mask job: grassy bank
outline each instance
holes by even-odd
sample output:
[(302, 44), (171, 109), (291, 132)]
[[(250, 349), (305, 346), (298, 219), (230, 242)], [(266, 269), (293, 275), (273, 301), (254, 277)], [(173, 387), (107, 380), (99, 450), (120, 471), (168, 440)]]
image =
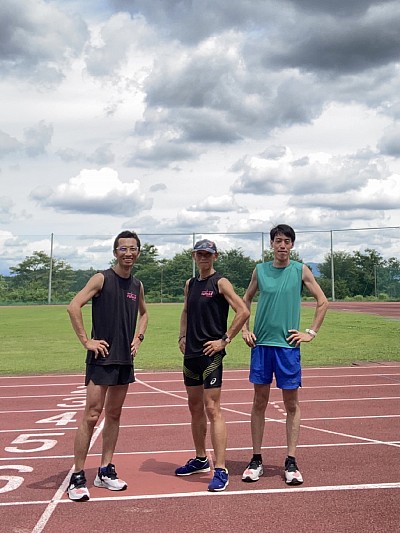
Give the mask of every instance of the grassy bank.
[[(44, 306), (26, 307), (0, 307), (0, 374), (4, 375), (82, 372), (84, 368), (85, 352), (75, 336), (69, 321), (65, 306)], [(302, 345), (302, 358), (304, 366), (321, 366), (344, 365), (365, 361), (400, 361), (400, 351), (398, 345), (399, 321), (360, 313), (352, 313), (329, 310), (322, 328), (314, 342)], [(177, 346), (180, 313), (182, 308), (182, 304), (149, 304), (150, 321), (145, 340), (136, 359), (135, 367), (148, 370), (180, 370), (182, 358)], [(249, 350), (238, 335), (228, 348), (228, 354), (224, 361), (227, 368), (247, 368), (249, 363)], [(310, 325), (314, 309), (304, 308), (302, 312), (302, 329)], [(90, 305), (83, 308), (85, 323), (90, 331)]]

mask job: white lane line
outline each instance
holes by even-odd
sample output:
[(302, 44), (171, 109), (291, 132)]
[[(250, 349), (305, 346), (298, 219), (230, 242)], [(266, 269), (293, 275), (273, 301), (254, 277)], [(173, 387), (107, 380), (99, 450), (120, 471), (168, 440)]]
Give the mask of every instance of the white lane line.
[[(305, 390), (334, 389), (343, 389), (369, 387), (367, 388), (378, 387), (400, 386), (400, 380), (394, 380), (388, 383), (388, 382), (368, 384), (328, 385), (314, 386), (306, 385), (301, 388)], [(0, 396), (0, 400), (21, 399), (29, 399), (58, 398), (62, 398), (66, 396), (72, 396), (71, 392), (66, 394), (28, 395), (4, 396)], [(154, 387), (154, 390), (146, 391), (141, 391), (133, 390), (128, 392), (126, 396), (134, 396), (154, 394), (161, 392), (169, 392), (179, 394), (185, 394), (185, 390), (175, 390), (167, 391)], [(222, 388), (223, 392), (253, 392), (253, 388), (250, 386), (242, 388)], [(140, 383), (147, 387), (150, 387), (150, 383), (140, 381)], [(271, 391), (279, 391), (278, 387), (271, 387)], [(160, 382), (151, 382), (154, 383), (166, 383), (162, 381)], [(168, 382), (169, 386), (172, 382)]]
[[(70, 477), (74, 471), (74, 465), (73, 465), (66, 476), (58, 489), (52, 499), (48, 504), (46, 508), (37, 522), (31, 533), (41, 533), (45, 527), (51, 517), (57, 506), (62, 500), (61, 499), (66, 490), (68, 486)], [(104, 419), (101, 424), (99, 424), (93, 435), (90, 443), (89, 450), (91, 449), (102, 431), (104, 423)]]
[[(393, 442), (388, 442), (382, 441), (378, 439), (372, 439), (365, 437), (339, 432), (323, 429), (305, 425), (302, 423), (300, 427), (303, 429), (307, 429), (321, 433), (350, 438), (350, 439), (354, 439), (359, 441), (368, 442), (385, 445), (387, 446), (400, 447), (400, 445)], [(175, 397), (181, 399), (182, 397), (175, 394), (164, 391), (146, 383), (140, 380), (138, 380), (141, 384), (150, 388), (154, 390), (159, 390), (160, 393)], [(250, 413), (243, 412), (235, 410), (225, 407), (226, 403), (222, 407), (223, 410), (235, 413), (246, 417), (250, 416)], [(280, 420), (268, 418), (264, 420), (272, 422), (282, 423), (286, 424), (286, 417)]]
[[(346, 447), (391, 445), (395, 444), (400, 446), (400, 441), (373, 441), (371, 442), (353, 442), (331, 443), (305, 444), (300, 444), (296, 447), (301, 449), (316, 448)], [(184, 454), (193, 452), (193, 448), (189, 449), (161, 450), (136, 450), (125, 452), (115, 452), (114, 456), (154, 455), (167, 454)], [(73, 459), (73, 455), (56, 455), (54, 456), (29, 456), (24, 458), (25, 461), (64, 459)], [(272, 445), (268, 446), (262, 446), (262, 450), (281, 450), (286, 449), (286, 445)], [(250, 445), (247, 447), (228, 447), (226, 451), (248, 451), (252, 449)], [(87, 457), (101, 457), (101, 453), (89, 453)], [(5, 461), (9, 462), (10, 458), (0, 457), (0, 462)]]
[[(308, 403), (353, 402), (400, 400), (400, 396), (385, 396), (383, 397), (372, 397), (350, 398), (313, 399), (301, 398), (301, 404)], [(47, 413), (73, 410), (78, 412), (84, 410), (84, 407), (71, 406), (73, 407), (42, 409), (20, 410), (0, 410), (0, 414), (21, 413)], [(123, 410), (138, 409), (151, 409), (176, 408), (187, 407), (187, 403), (182, 404), (150, 405), (123, 406)], [(252, 405), (253, 401), (249, 401), (245, 402), (224, 402), (222, 407), (227, 410), (229, 409), (224, 406), (242, 405), (240, 406)], [(161, 388), (158, 392), (172, 396), (187, 401), (187, 399), (175, 393), (168, 391), (162, 391)], [(282, 400), (275, 400), (274, 403), (282, 403)], [(244, 415), (249, 417), (249, 412)]]
[[(303, 367), (303, 379), (311, 379), (342, 378), (347, 377), (351, 378), (358, 377), (400, 376), (400, 363), (399, 365), (373, 365), (366, 367), (355, 367), (351, 366), (347, 367)], [(42, 387), (44, 386), (59, 387), (75, 385), (82, 385), (84, 376), (80, 374), (74, 375), (42, 375), (10, 376), (1, 376), (0, 381), (0, 388), (29, 387)], [(182, 371), (151, 372), (144, 372), (137, 370), (137, 375), (154, 377), (158, 375), (165, 376), (177, 375), (182, 376)], [(224, 375), (235, 374), (243, 374), (248, 377), (249, 369), (224, 369)], [(146, 383), (158, 383), (181, 382), (181, 379), (147, 379)], [(70, 378), (80, 380), (76, 382), (60, 382), (59, 378)], [(2, 384), (7, 382), (18, 381), (16, 380), (29, 381), (29, 383), (19, 384)], [(234, 381), (245, 379), (241, 377), (235, 378), (227, 376), (225, 380)], [(50, 378), (53, 379), (54, 383), (47, 383), (43, 381)], [(344, 371), (348, 372), (350, 370), (354, 370), (359, 373), (341, 373)], [(399, 372), (392, 373), (387, 371), (391, 369), (399, 370)], [(382, 370), (381, 372), (368, 372), (377, 369)], [(39, 384), (32, 383), (33, 380), (38, 380)], [(332, 372), (332, 374), (325, 374), (324, 371)], [(313, 373), (316, 371), (323, 373), (317, 374)], [(362, 368), (366, 372), (359, 372)]]
[[(207, 491), (195, 492), (171, 493), (167, 493), (144, 495), (120, 496), (91, 498), (89, 502), (118, 502), (140, 500), (158, 500), (175, 498), (194, 497), (225, 497), (241, 495), (246, 495), (251, 496), (255, 494), (287, 494), (294, 495), (298, 493), (304, 493), (348, 491), (355, 490), (361, 491), (366, 490), (389, 490), (400, 489), (400, 482), (394, 482), (392, 483), (380, 483), (368, 484), (346, 485), (320, 486), (304, 486), (293, 488), (259, 489), (248, 490), (227, 491), (216, 493), (211, 493)], [(40, 501), (0, 503), (0, 507), (4, 507), (26, 505), (40, 505), (47, 504), (51, 505), (53, 501), (44, 500)], [(69, 504), (74, 505), (74, 502), (65, 499), (57, 502), (57, 504)], [(34, 529), (31, 533), (37, 533), (43, 530), (44, 523), (42, 529)]]

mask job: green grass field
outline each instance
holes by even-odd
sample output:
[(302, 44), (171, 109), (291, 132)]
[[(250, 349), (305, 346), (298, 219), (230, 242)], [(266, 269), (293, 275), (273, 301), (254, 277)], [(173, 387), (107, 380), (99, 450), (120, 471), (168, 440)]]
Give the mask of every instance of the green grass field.
[[(0, 307), (0, 375), (63, 373), (80, 373), (84, 372), (85, 352), (72, 329), (65, 306), (34, 306), (30, 307)], [(400, 361), (400, 352), (398, 343), (399, 325), (398, 320), (357, 313), (342, 312), (329, 310), (318, 336), (313, 343), (302, 345), (302, 360), (304, 366), (323, 366), (346, 365), (365, 361)], [(181, 304), (149, 304), (149, 325), (145, 339), (135, 361), (135, 368), (146, 370), (181, 370), (182, 357), (177, 345)], [(228, 348), (225, 360), (225, 368), (249, 368), (249, 350), (241, 339), (240, 333)], [(310, 325), (314, 309), (304, 308), (302, 312), (302, 330)], [(87, 331), (90, 331), (90, 305), (83, 309)]]

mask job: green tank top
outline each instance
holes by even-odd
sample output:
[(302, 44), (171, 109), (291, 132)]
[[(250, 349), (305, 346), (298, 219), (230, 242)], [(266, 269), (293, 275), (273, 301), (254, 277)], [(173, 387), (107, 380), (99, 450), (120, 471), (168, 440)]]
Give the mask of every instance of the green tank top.
[(289, 335), (288, 330), (293, 329), (299, 330), (300, 320), (302, 277), (303, 263), (291, 260), (287, 267), (280, 268), (274, 267), (272, 262), (261, 263), (256, 265), (256, 270), (259, 293), (259, 298), (256, 311), (254, 330), (257, 345), (275, 346), (289, 348), (295, 348), (285, 340)]

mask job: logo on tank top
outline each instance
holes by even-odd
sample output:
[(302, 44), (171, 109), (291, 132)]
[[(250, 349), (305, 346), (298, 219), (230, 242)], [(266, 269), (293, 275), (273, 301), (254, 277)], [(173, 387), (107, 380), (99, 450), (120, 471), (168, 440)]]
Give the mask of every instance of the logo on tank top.
[(211, 290), (205, 290), (201, 292), (201, 296), (204, 296), (210, 298), (213, 296), (213, 291)]
[(137, 295), (131, 292), (127, 292), (127, 298), (131, 299), (135, 301), (136, 301), (137, 297)]

